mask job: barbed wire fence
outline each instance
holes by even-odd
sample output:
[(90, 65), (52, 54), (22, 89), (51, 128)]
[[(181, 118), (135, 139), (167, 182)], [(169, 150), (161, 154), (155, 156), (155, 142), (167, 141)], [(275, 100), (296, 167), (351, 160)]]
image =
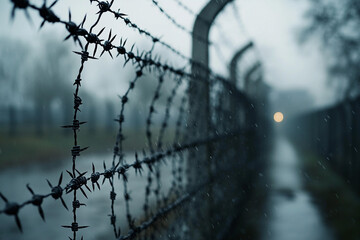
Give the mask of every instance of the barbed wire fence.
[[(79, 231), (89, 227), (86, 222), (78, 222), (80, 213), (86, 210), (86, 200), (93, 191), (102, 191), (102, 184), (110, 184), (109, 222), (115, 239), (224, 239), (231, 231), (248, 192), (242, 187), (251, 181), (260, 163), (254, 147), (262, 144), (253, 127), (256, 122), (255, 114), (250, 113), (245, 125), (239, 118), (244, 107), (246, 112), (253, 111), (250, 105), (243, 104), (235, 109), (231, 103), (244, 101), (244, 94), (225, 78), (220, 76), (200, 63), (195, 63), (209, 73), (209, 80), (191, 74), (187, 69), (194, 61), (169, 44), (137, 25), (125, 13), (113, 9), (114, 0), (109, 1), (90, 0), (90, 4), (95, 5), (98, 9), (96, 21), (88, 24), (86, 14), (81, 23), (74, 23), (70, 10), (66, 21), (54, 13), (52, 9), (58, 1), (56, 0), (49, 5), (45, 1), (42, 6), (37, 6), (27, 0), (12, 0), (13, 8), (11, 14), (14, 18), (16, 10), (32, 11), (38, 12), (42, 19), (41, 27), (47, 23), (62, 24), (68, 32), (65, 40), (72, 39), (80, 49), (73, 52), (80, 56), (80, 66), (74, 84), (73, 118), (69, 124), (63, 127), (73, 132), (73, 145), (71, 149), (72, 168), (65, 171), (70, 179), (64, 183), (64, 173), (59, 173), (59, 181), (55, 184), (47, 180), (50, 190), (47, 194), (39, 194), (33, 190), (34, 186), (26, 185), (32, 196), (29, 200), (19, 203), (7, 198), (4, 194), (0, 195), (5, 204), (0, 213), (15, 217), (16, 226), (22, 231), (22, 226), (20, 214), (22, 209), (32, 205), (38, 208), (40, 216), (45, 219), (45, 213), (42, 208), (43, 202), (52, 199), (59, 201), (65, 209), (71, 211), (72, 222), (61, 226), (70, 230), (72, 240), (79, 239)], [(126, 91), (119, 99), (120, 111), (115, 120), (119, 125), (113, 149), (113, 158), (103, 162), (103, 170), (96, 169), (93, 163), (89, 163), (89, 171), (81, 172), (77, 167), (77, 159), (89, 146), (82, 146), (78, 137), (80, 128), (92, 119), (81, 120), (78, 113), (84, 103), (81, 97), (81, 87), (84, 81), (83, 76), (87, 61), (98, 61), (105, 53), (112, 57), (124, 57), (124, 65), (131, 64), (134, 70), (134, 75)], [(124, 125), (126, 121), (125, 110), (132, 98), (131, 95), (146, 74), (154, 74), (157, 78), (157, 84), (151, 101), (148, 105), (148, 115), (144, 121), (147, 149), (139, 149), (132, 157), (125, 153), (123, 145), (126, 140)], [(152, 41), (152, 47), (148, 50), (135, 49), (135, 44), (128, 48), (126, 36), (119, 37), (109, 28), (104, 27), (98, 32), (94, 32), (100, 25), (103, 15), (110, 15)], [(197, 89), (190, 89), (192, 82), (196, 82), (199, 87), (205, 83), (210, 85), (209, 101), (210, 115), (208, 132), (200, 133), (196, 130), (200, 125), (196, 120), (201, 118), (203, 103), (193, 101), (189, 96), (189, 90), (196, 93)], [(132, 193), (128, 183), (130, 174), (137, 178), (145, 178), (143, 206), (143, 215), (136, 216), (131, 212)], [(160, 44), (174, 54), (186, 60), (188, 65), (180, 67), (171, 66), (154, 54), (154, 48)], [(197, 36), (180, 24), (159, 5), (156, 1), (152, 0), (153, 4), (176, 26), (196, 38)], [(203, 146), (211, 146), (207, 156), (201, 156)], [(120, 193), (125, 206), (125, 212), (119, 211)], [(63, 199), (64, 194), (72, 194), (71, 205)], [(158, 103), (162, 95), (166, 100), (165, 107), (161, 108)], [(155, 114), (162, 116), (159, 127), (154, 119)], [(127, 226), (120, 225), (118, 218), (126, 218)], [(168, 92), (162, 89), (165, 82), (172, 86)], [(189, 106), (194, 110), (190, 113)], [(250, 160), (252, 168), (248, 167)]]

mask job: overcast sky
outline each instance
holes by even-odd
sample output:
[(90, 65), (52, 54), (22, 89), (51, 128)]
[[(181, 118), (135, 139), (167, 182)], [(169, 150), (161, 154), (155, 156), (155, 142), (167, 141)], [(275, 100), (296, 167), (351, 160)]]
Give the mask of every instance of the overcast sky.
[[(277, 89), (287, 89), (300, 88), (309, 90), (316, 100), (317, 105), (323, 105), (330, 101), (333, 92), (326, 86), (326, 69), (319, 45), (314, 41), (304, 45), (299, 45), (297, 41), (297, 35), (305, 23), (303, 16), (307, 8), (306, 0), (235, 0), (236, 8), (230, 3), (219, 16), (216, 21), (217, 27), (212, 28), (210, 36), (211, 40), (219, 45), (225, 61), (219, 57), (213, 47), (211, 51), (211, 66), (215, 71), (227, 76), (228, 74), (227, 66), (234, 52), (251, 38), (255, 43), (264, 66), (265, 80), (268, 84)], [(154, 6), (150, 0), (115, 0), (114, 7), (127, 14), (132, 21), (142, 28), (147, 30), (182, 51), (185, 55), (190, 56), (191, 48), (191, 40), (189, 35), (175, 27)], [(37, 52), (43, 51), (42, 39), (47, 36), (55, 39), (54, 44), (67, 44), (62, 41), (67, 34), (62, 24), (45, 24), (44, 28), (38, 31), (41, 19), (32, 11), (33, 24), (28, 23), (22, 10), (17, 10), (14, 22), (10, 21), (11, 6), (10, 1), (0, 1), (0, 37), (9, 37), (13, 39), (19, 39), (27, 44)], [(84, 88), (103, 98), (119, 95), (128, 83), (128, 77), (132, 72), (131, 66), (122, 71), (122, 59), (111, 60), (110, 56), (106, 55), (99, 60), (86, 65), (84, 75)], [(97, 8), (94, 2), (91, 6), (88, 0), (60, 0), (52, 10), (63, 19), (68, 19), (68, 9), (71, 9), (73, 21), (79, 23), (87, 12), (86, 28), (95, 21)], [(110, 17), (103, 17), (97, 29), (104, 27), (111, 27), (118, 37), (115, 41), (117, 45), (121, 37), (128, 38), (128, 48), (134, 42), (139, 49), (148, 50), (151, 46), (151, 41), (125, 26), (122, 21), (116, 21)], [(192, 28), (194, 17), (179, 7), (174, 0), (158, 0), (159, 4), (188, 29)], [(199, 12), (206, 3), (206, 0), (181, 0), (185, 4), (195, 12)], [(183, 66), (184, 62), (167, 50), (157, 46), (156, 51), (162, 52), (174, 65)], [(243, 29), (236, 20), (236, 15), (241, 16)], [(70, 50), (78, 50), (78, 46), (71, 44)], [(32, 0), (36, 5), (40, 5), (44, 1)], [(109, 29), (106, 29), (102, 36), (107, 37)], [(224, 38), (229, 41), (224, 45)], [(73, 56), (77, 61), (79, 57)], [(220, 26), (222, 31), (217, 30)]]

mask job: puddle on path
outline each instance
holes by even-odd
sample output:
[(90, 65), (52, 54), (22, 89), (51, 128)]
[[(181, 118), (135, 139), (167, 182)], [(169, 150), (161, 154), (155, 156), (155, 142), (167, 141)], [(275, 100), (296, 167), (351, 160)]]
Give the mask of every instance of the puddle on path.
[(292, 145), (285, 138), (278, 138), (274, 147), (269, 175), (271, 188), (269, 200), (267, 204), (267, 211), (268, 215), (265, 223), (266, 229), (263, 234), (262, 239), (267, 240), (324, 240), (334, 240), (333, 236), (329, 228), (325, 225), (317, 208), (311, 201), (310, 195), (302, 188), (301, 170), (298, 165), (299, 159)]

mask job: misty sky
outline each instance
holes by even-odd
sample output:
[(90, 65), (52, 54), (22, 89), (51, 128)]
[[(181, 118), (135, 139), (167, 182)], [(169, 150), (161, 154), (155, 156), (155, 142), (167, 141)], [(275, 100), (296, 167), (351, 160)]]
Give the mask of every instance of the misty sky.
[[(210, 36), (211, 40), (221, 47), (221, 54), (226, 60), (220, 59), (215, 50), (211, 48), (211, 67), (217, 72), (227, 76), (228, 74), (227, 66), (234, 52), (250, 39), (254, 41), (264, 66), (265, 82), (277, 89), (301, 88), (309, 90), (315, 97), (317, 105), (323, 105), (330, 101), (333, 92), (327, 87), (326, 76), (326, 69), (319, 45), (314, 40), (304, 45), (299, 45), (297, 41), (298, 34), (306, 22), (303, 17), (307, 7), (307, 0), (235, 0), (236, 8), (231, 3), (218, 17), (215, 24), (223, 30), (219, 32), (217, 27), (212, 28)], [(64, 43), (63, 39), (68, 34), (61, 24), (46, 24), (39, 32), (40, 18), (30, 10), (33, 24), (27, 21), (22, 11), (17, 11), (14, 21), (10, 21), (11, 6), (10, 1), (0, 1), (0, 38), (8, 37), (22, 41), (33, 49), (38, 54), (45, 50), (42, 43), (44, 38), (54, 39), (54, 44), (70, 44), (70, 50), (79, 50), (79, 48), (70, 41)], [(155, 8), (150, 0), (116, 0), (113, 7), (126, 13), (132, 21), (142, 28), (147, 30), (182, 51), (185, 55), (190, 56), (191, 50), (191, 40), (189, 35), (176, 28)], [(84, 75), (84, 88), (102, 98), (115, 98), (122, 93), (128, 83), (128, 78), (133, 72), (133, 68), (129, 66), (122, 70), (123, 59), (112, 59), (106, 54), (99, 60), (90, 62), (86, 65)], [(95, 21), (97, 8), (94, 2), (91, 6), (88, 0), (60, 0), (53, 9), (56, 14), (66, 21), (69, 7), (72, 13), (72, 20), (79, 23), (87, 12), (86, 28)], [(120, 37), (128, 38), (127, 48), (135, 43), (137, 48), (148, 51), (152, 45), (150, 40), (125, 26), (122, 21), (117, 21), (105, 14), (95, 32), (105, 26), (113, 29), (118, 36), (114, 43), (119, 44)], [(182, 9), (172, 0), (158, 0), (159, 4), (183, 25), (191, 30), (194, 17)], [(163, 61), (167, 57), (173, 65), (181, 67), (186, 63), (167, 50), (158, 45), (155, 50), (163, 54)], [(207, 0), (183, 0), (184, 4), (191, 6), (194, 12), (199, 12)], [(243, 28), (236, 22), (234, 10), (237, 10), (243, 24)], [(103, 39), (107, 37), (109, 29), (107, 28), (102, 35)], [(230, 43), (224, 45), (223, 33)], [(37, 5), (42, 4), (42, 0), (32, 0)], [(74, 56), (75, 63), (79, 64), (78, 56)]]

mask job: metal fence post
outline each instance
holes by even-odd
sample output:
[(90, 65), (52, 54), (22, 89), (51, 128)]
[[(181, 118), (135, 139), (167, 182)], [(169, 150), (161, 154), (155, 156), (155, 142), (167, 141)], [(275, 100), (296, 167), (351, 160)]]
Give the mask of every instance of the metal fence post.
[[(193, 27), (192, 50), (192, 74), (194, 78), (190, 83), (189, 88), (189, 120), (192, 127), (190, 128), (191, 134), (198, 138), (208, 138), (210, 131), (210, 124), (211, 118), (210, 105), (209, 52), (209, 31), (218, 13), (229, 3), (234, 0), (210, 0), (197, 16)], [(204, 229), (193, 229), (190, 233), (193, 239), (199, 239), (201, 235), (212, 238), (211, 237), (214, 230), (211, 226), (213, 226), (212, 211), (212, 200), (211, 189), (208, 189), (209, 198), (209, 202), (208, 206), (203, 206), (206, 212), (204, 218), (207, 222), (207, 227), (204, 226)], [(197, 150), (197, 161), (208, 168), (208, 175), (211, 180), (211, 154), (211, 144), (209, 143)], [(191, 178), (196, 179), (196, 170), (191, 169), (189, 173)], [(188, 160), (190, 163), (193, 159), (189, 158)], [(200, 40), (197, 36), (201, 36)]]
[(247, 51), (251, 49), (254, 45), (255, 44), (251, 41), (248, 43), (235, 53), (230, 63), (230, 80), (235, 86), (237, 83), (237, 67), (238, 63)]
[[(209, 81), (209, 32), (212, 24), (218, 14), (227, 4), (234, 0), (210, 0), (197, 16), (193, 28), (192, 51), (192, 74), (194, 78), (190, 84), (189, 95), (190, 105), (190, 123), (197, 123), (196, 135), (201, 135), (201, 133), (207, 133), (209, 129), (210, 111), (210, 103), (209, 94), (210, 90)], [(199, 109), (195, 106), (201, 102), (204, 106)], [(198, 79), (203, 79), (208, 82), (203, 83), (199, 83)], [(201, 36), (201, 39), (200, 39), (195, 36)], [(204, 38), (208, 42), (202, 41)], [(196, 111), (201, 111), (196, 114), (195, 115)]]
[[(245, 45), (235, 53), (231, 60), (229, 67), (230, 76), (230, 80), (233, 85), (236, 86), (238, 81), (237, 76), (238, 72), (237, 71), (237, 67), (239, 62), (247, 51), (251, 49), (254, 45), (255, 44), (251, 41)], [(233, 119), (239, 119), (238, 117), (239, 109), (236, 109), (240, 106), (239, 105), (238, 99), (234, 98), (231, 98), (230, 103), (230, 109), (235, 116), (233, 116)], [(247, 111), (246, 110), (249, 106), (249, 104), (246, 104), (246, 99), (245, 94), (240, 100), (241, 110)], [(245, 114), (243, 114), (241, 123), (232, 123), (235, 124), (241, 124), (241, 126), (244, 120), (245, 122)]]
[(253, 74), (259, 69), (260, 69), (261, 65), (261, 64), (262, 63), (258, 62), (256, 63), (246, 72), (244, 80), (244, 89), (247, 93), (249, 90), (250, 82), (252, 79)]

